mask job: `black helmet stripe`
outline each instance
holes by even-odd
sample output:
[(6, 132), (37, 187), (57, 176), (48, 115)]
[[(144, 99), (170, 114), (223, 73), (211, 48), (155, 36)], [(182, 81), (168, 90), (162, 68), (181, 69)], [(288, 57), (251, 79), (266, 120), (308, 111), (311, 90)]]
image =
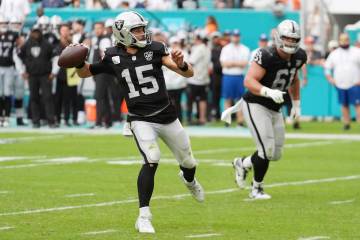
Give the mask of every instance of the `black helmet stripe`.
[(295, 22), (291, 21), (292, 27), (292, 32), (295, 33), (295, 28), (294, 23)]
[(140, 20), (144, 22), (145, 21), (141, 15), (136, 12), (132, 12), (135, 14), (140, 18)]

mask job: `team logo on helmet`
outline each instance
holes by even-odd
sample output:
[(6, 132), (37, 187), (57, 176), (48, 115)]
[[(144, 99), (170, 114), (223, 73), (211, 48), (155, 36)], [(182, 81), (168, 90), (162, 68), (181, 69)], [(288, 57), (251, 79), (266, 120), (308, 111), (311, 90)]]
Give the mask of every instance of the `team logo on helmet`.
[(119, 20), (115, 22), (115, 25), (116, 29), (120, 31), (123, 27), (124, 25), (124, 20)]
[(147, 61), (151, 61), (153, 58), (153, 52), (152, 51), (148, 51), (144, 53), (144, 56)]

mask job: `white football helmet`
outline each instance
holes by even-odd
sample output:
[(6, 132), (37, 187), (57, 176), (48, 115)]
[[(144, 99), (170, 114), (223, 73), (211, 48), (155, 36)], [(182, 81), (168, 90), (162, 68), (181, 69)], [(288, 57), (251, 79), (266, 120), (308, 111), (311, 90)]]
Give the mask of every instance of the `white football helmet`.
[(10, 30), (14, 32), (19, 32), (17, 33), (21, 32), (23, 25), (23, 21), (19, 19), (21, 18), (19, 18), (14, 16), (10, 18), (9, 26)]
[(38, 19), (36, 25), (37, 23), (43, 33), (46, 33), (50, 31), (50, 18), (47, 16), (44, 15), (42, 16)]
[[(301, 35), (299, 26), (295, 21), (291, 20), (284, 20), (278, 25), (274, 35), (275, 44), (277, 48), (279, 48), (286, 53), (291, 54), (292, 54), (296, 53), (299, 48), (300, 44)], [(294, 41), (295, 42), (286, 40), (285, 38), (290, 38), (296, 40)]]
[(7, 18), (6, 20), (4, 16), (0, 15), (0, 32), (3, 33), (7, 32), (8, 30), (8, 23)]
[[(138, 13), (134, 11), (128, 11), (120, 14), (116, 17), (114, 23), (112, 27), (115, 40), (115, 44), (119, 44), (123, 45), (127, 47), (138, 47), (142, 48), (151, 43), (151, 32), (147, 30), (148, 21), (147, 21)], [(137, 39), (135, 35), (131, 31), (131, 30), (138, 27), (144, 27), (144, 40)]]
[(62, 19), (61, 17), (57, 15), (53, 15), (50, 19), (51, 28), (53, 31), (57, 31), (59, 27), (62, 23)]

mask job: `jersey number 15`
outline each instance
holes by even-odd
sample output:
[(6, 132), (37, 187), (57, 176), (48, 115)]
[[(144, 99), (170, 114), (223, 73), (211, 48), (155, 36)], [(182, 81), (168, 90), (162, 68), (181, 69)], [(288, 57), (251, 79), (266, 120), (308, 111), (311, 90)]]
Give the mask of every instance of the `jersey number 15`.
[[(153, 85), (150, 87), (143, 87), (140, 89), (143, 94), (147, 95), (152, 94), (158, 92), (159, 88), (159, 86), (156, 80), (153, 76), (144, 77), (143, 72), (153, 70), (153, 65), (151, 64), (147, 64), (149, 65), (146, 65), (135, 67), (136, 75), (139, 85), (142, 85), (147, 83), (151, 83)], [(129, 99), (134, 98), (140, 96), (140, 91), (136, 90), (131, 78), (129, 69), (124, 69), (121, 74), (123, 78), (125, 78), (127, 84), (129, 88)]]

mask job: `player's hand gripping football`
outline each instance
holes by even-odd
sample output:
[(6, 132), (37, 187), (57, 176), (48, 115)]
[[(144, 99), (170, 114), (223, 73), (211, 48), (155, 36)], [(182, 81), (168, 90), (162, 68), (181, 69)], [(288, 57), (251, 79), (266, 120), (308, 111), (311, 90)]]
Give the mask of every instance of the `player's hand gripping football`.
[(174, 61), (179, 68), (182, 68), (184, 65), (184, 56), (181, 50), (177, 49), (178, 50), (172, 50), (171, 53), (171, 57), (173, 61)]
[(300, 104), (300, 100), (293, 100), (292, 102), (292, 106), (290, 114), (290, 118), (295, 119), (293, 120), (298, 120), (300, 118), (301, 112)]
[(283, 95), (287, 93), (276, 89), (271, 89), (267, 87), (262, 87), (260, 91), (261, 96), (268, 97), (266, 98), (271, 98), (274, 102), (279, 104), (284, 102)]

